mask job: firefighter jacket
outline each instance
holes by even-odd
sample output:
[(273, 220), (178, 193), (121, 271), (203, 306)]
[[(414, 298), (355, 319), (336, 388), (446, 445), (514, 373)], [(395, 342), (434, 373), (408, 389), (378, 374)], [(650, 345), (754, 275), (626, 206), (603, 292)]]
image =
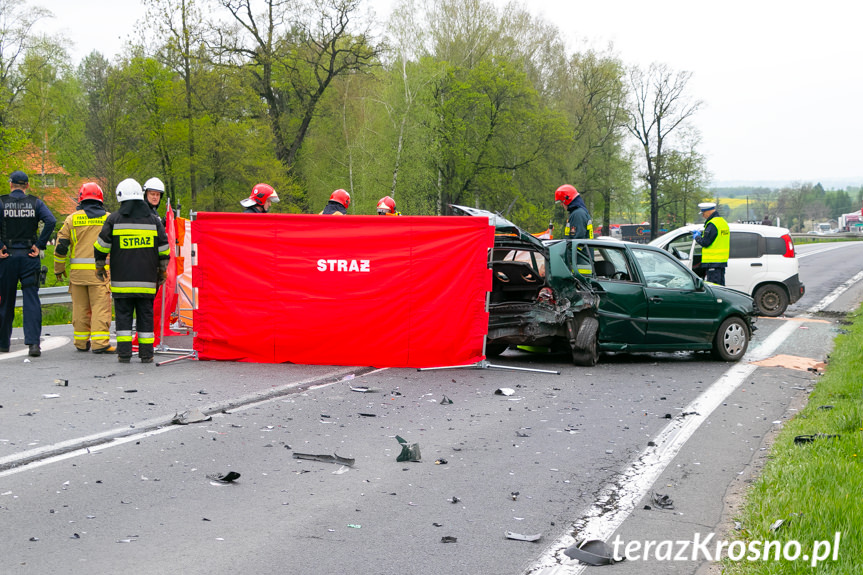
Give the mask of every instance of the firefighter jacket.
[[(45, 204), (37, 197), (25, 194), (23, 190), (15, 189), (8, 194), (0, 196), (0, 248), (19, 249), (29, 249), (35, 244), (41, 252), (46, 249), (47, 243), (53, 233), (56, 219)], [(40, 221), (45, 225), (39, 234), (38, 225)]]
[(570, 203), (567, 207), (569, 213), (567, 223), (564, 232), (565, 237), (571, 239), (593, 239), (593, 229), (591, 216), (581, 195), (577, 195)]
[(84, 200), (92, 204), (72, 213), (66, 218), (58, 235), (58, 242), (55, 250), (54, 267), (54, 274), (62, 274), (68, 270), (70, 284), (78, 285), (97, 285), (105, 283), (96, 276), (96, 262), (94, 252), (94, 245), (109, 214), (102, 206), (101, 202), (93, 200)]
[(155, 297), (159, 282), (160, 273), (166, 269), (170, 255), (170, 247), (164, 226), (159, 219), (142, 200), (130, 200), (121, 204), (120, 211), (108, 216), (94, 244), (96, 265), (104, 267), (106, 259), (110, 254), (111, 276), (111, 290), (114, 298), (133, 297)]

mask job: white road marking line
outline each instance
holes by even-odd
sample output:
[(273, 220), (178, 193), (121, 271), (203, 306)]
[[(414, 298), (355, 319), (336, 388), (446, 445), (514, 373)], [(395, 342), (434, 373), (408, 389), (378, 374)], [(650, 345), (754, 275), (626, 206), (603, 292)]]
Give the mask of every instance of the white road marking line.
[[(750, 363), (767, 358), (800, 326), (797, 322), (786, 322), (746, 355), (684, 409), (684, 413), (695, 413), (682, 419), (678, 418), (664, 428), (654, 440), (656, 447), (649, 447), (611, 484), (604, 488), (599, 499), (581, 515), (567, 532), (550, 545), (524, 573), (528, 575), (579, 575), (587, 566), (567, 557), (563, 551), (577, 542), (570, 533), (577, 530), (581, 539), (598, 539), (607, 541), (626, 519), (689, 439), (718, 406), (758, 368)], [(862, 271), (807, 311), (807, 315), (821, 310), (863, 276)], [(607, 506), (614, 501), (614, 510), (608, 511)]]
[[(62, 336), (50, 336), (41, 341), (40, 345), (42, 352), (44, 352), (59, 348), (67, 344), (72, 340), (68, 337)], [(0, 354), (0, 360), (7, 360), (28, 355), (29, 349), (26, 347), (17, 351)]]

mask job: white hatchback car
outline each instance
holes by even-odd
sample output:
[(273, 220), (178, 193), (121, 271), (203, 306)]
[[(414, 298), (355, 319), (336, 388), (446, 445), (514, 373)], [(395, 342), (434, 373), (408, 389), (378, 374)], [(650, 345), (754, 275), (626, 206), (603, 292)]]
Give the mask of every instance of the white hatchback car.
[[(782, 315), (789, 305), (799, 300), (806, 291), (798, 276), (798, 262), (790, 232), (785, 228), (754, 224), (729, 223), (731, 235), (729, 260), (725, 278), (727, 287), (749, 294), (753, 298), (758, 309), (764, 316), (775, 317)], [(650, 244), (669, 251), (703, 278), (704, 272), (700, 271), (701, 247), (692, 240), (692, 230), (703, 230), (703, 225), (692, 224), (671, 231), (653, 240)]]

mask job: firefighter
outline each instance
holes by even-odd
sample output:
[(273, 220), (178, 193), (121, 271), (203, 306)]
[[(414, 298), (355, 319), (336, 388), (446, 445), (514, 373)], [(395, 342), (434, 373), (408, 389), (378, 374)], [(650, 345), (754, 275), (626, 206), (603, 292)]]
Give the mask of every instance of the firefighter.
[(143, 187), (146, 202), (158, 217), (158, 211), (162, 198), (165, 192), (165, 187), (163, 182), (157, 177), (152, 177), (146, 181)]
[(730, 252), (730, 230), (727, 221), (718, 214), (715, 202), (705, 202), (697, 205), (705, 222), (704, 232), (693, 230), (692, 235), (695, 242), (702, 246), (701, 263), (701, 268), (705, 270), (705, 281), (725, 286), (725, 272)]
[(555, 193), (555, 201), (563, 203), (568, 212), (568, 218), (564, 232), (564, 236), (569, 239), (593, 239), (593, 233), (592, 219), (583, 199), (574, 186), (567, 184), (559, 186)]
[(249, 197), (240, 201), (241, 205), (245, 208), (242, 213), (267, 213), (273, 203), (279, 203), (279, 198), (274, 188), (267, 184), (263, 183), (255, 185)]
[[(42, 354), (40, 345), (42, 314), (38, 292), (41, 269), (40, 253), (44, 251), (53, 232), (56, 220), (50, 210), (39, 198), (27, 194), (30, 179), (23, 171), (15, 171), (9, 177), (10, 193), (0, 196), (0, 352), (8, 352), (10, 347), (17, 287), (20, 280), (23, 297), (23, 324), (25, 340), (30, 356), (38, 357)], [(40, 234), (38, 227), (40, 220), (44, 225)]]
[(348, 192), (343, 189), (337, 189), (332, 193), (328, 202), (324, 209), (319, 213), (323, 215), (346, 215), (348, 209), (351, 201), (351, 198)]
[(377, 215), (384, 215), (394, 216), (402, 215), (396, 211), (396, 207), (395, 200), (389, 196), (385, 196), (378, 201), (377, 208)]
[(139, 350), (138, 354), (142, 363), (152, 363), (154, 355), (154, 332), (153, 313), (154, 299), (157, 288), (165, 282), (170, 253), (170, 248), (163, 224), (145, 201), (143, 189), (138, 182), (131, 178), (122, 181), (117, 187), (116, 195), (120, 205), (119, 210), (108, 216), (94, 245), (97, 277), (107, 280), (106, 259), (110, 254), (111, 276), (111, 289), (114, 298), (118, 360), (122, 363), (130, 363), (132, 354), (132, 324), (134, 315), (136, 322)]
[(67, 272), (66, 260), (69, 259), (69, 290), (72, 300), (72, 321), (74, 333), (74, 345), (79, 352), (91, 351), (96, 354), (115, 353), (116, 348), (110, 345), (109, 332), (112, 318), (111, 307), (111, 295), (107, 280), (96, 277), (96, 263), (93, 246), (109, 214), (105, 209), (103, 191), (96, 183), (88, 182), (81, 186), (78, 197), (78, 209), (66, 218), (59, 233), (54, 262), (54, 272), (58, 281), (62, 281)]

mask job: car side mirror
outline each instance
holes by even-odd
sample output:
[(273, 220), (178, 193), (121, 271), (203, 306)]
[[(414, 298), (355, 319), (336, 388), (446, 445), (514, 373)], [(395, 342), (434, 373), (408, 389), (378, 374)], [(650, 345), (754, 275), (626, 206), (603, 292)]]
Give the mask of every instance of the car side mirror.
[(704, 281), (700, 278), (696, 278), (695, 285), (695, 290), (700, 292), (705, 290), (705, 286)]

